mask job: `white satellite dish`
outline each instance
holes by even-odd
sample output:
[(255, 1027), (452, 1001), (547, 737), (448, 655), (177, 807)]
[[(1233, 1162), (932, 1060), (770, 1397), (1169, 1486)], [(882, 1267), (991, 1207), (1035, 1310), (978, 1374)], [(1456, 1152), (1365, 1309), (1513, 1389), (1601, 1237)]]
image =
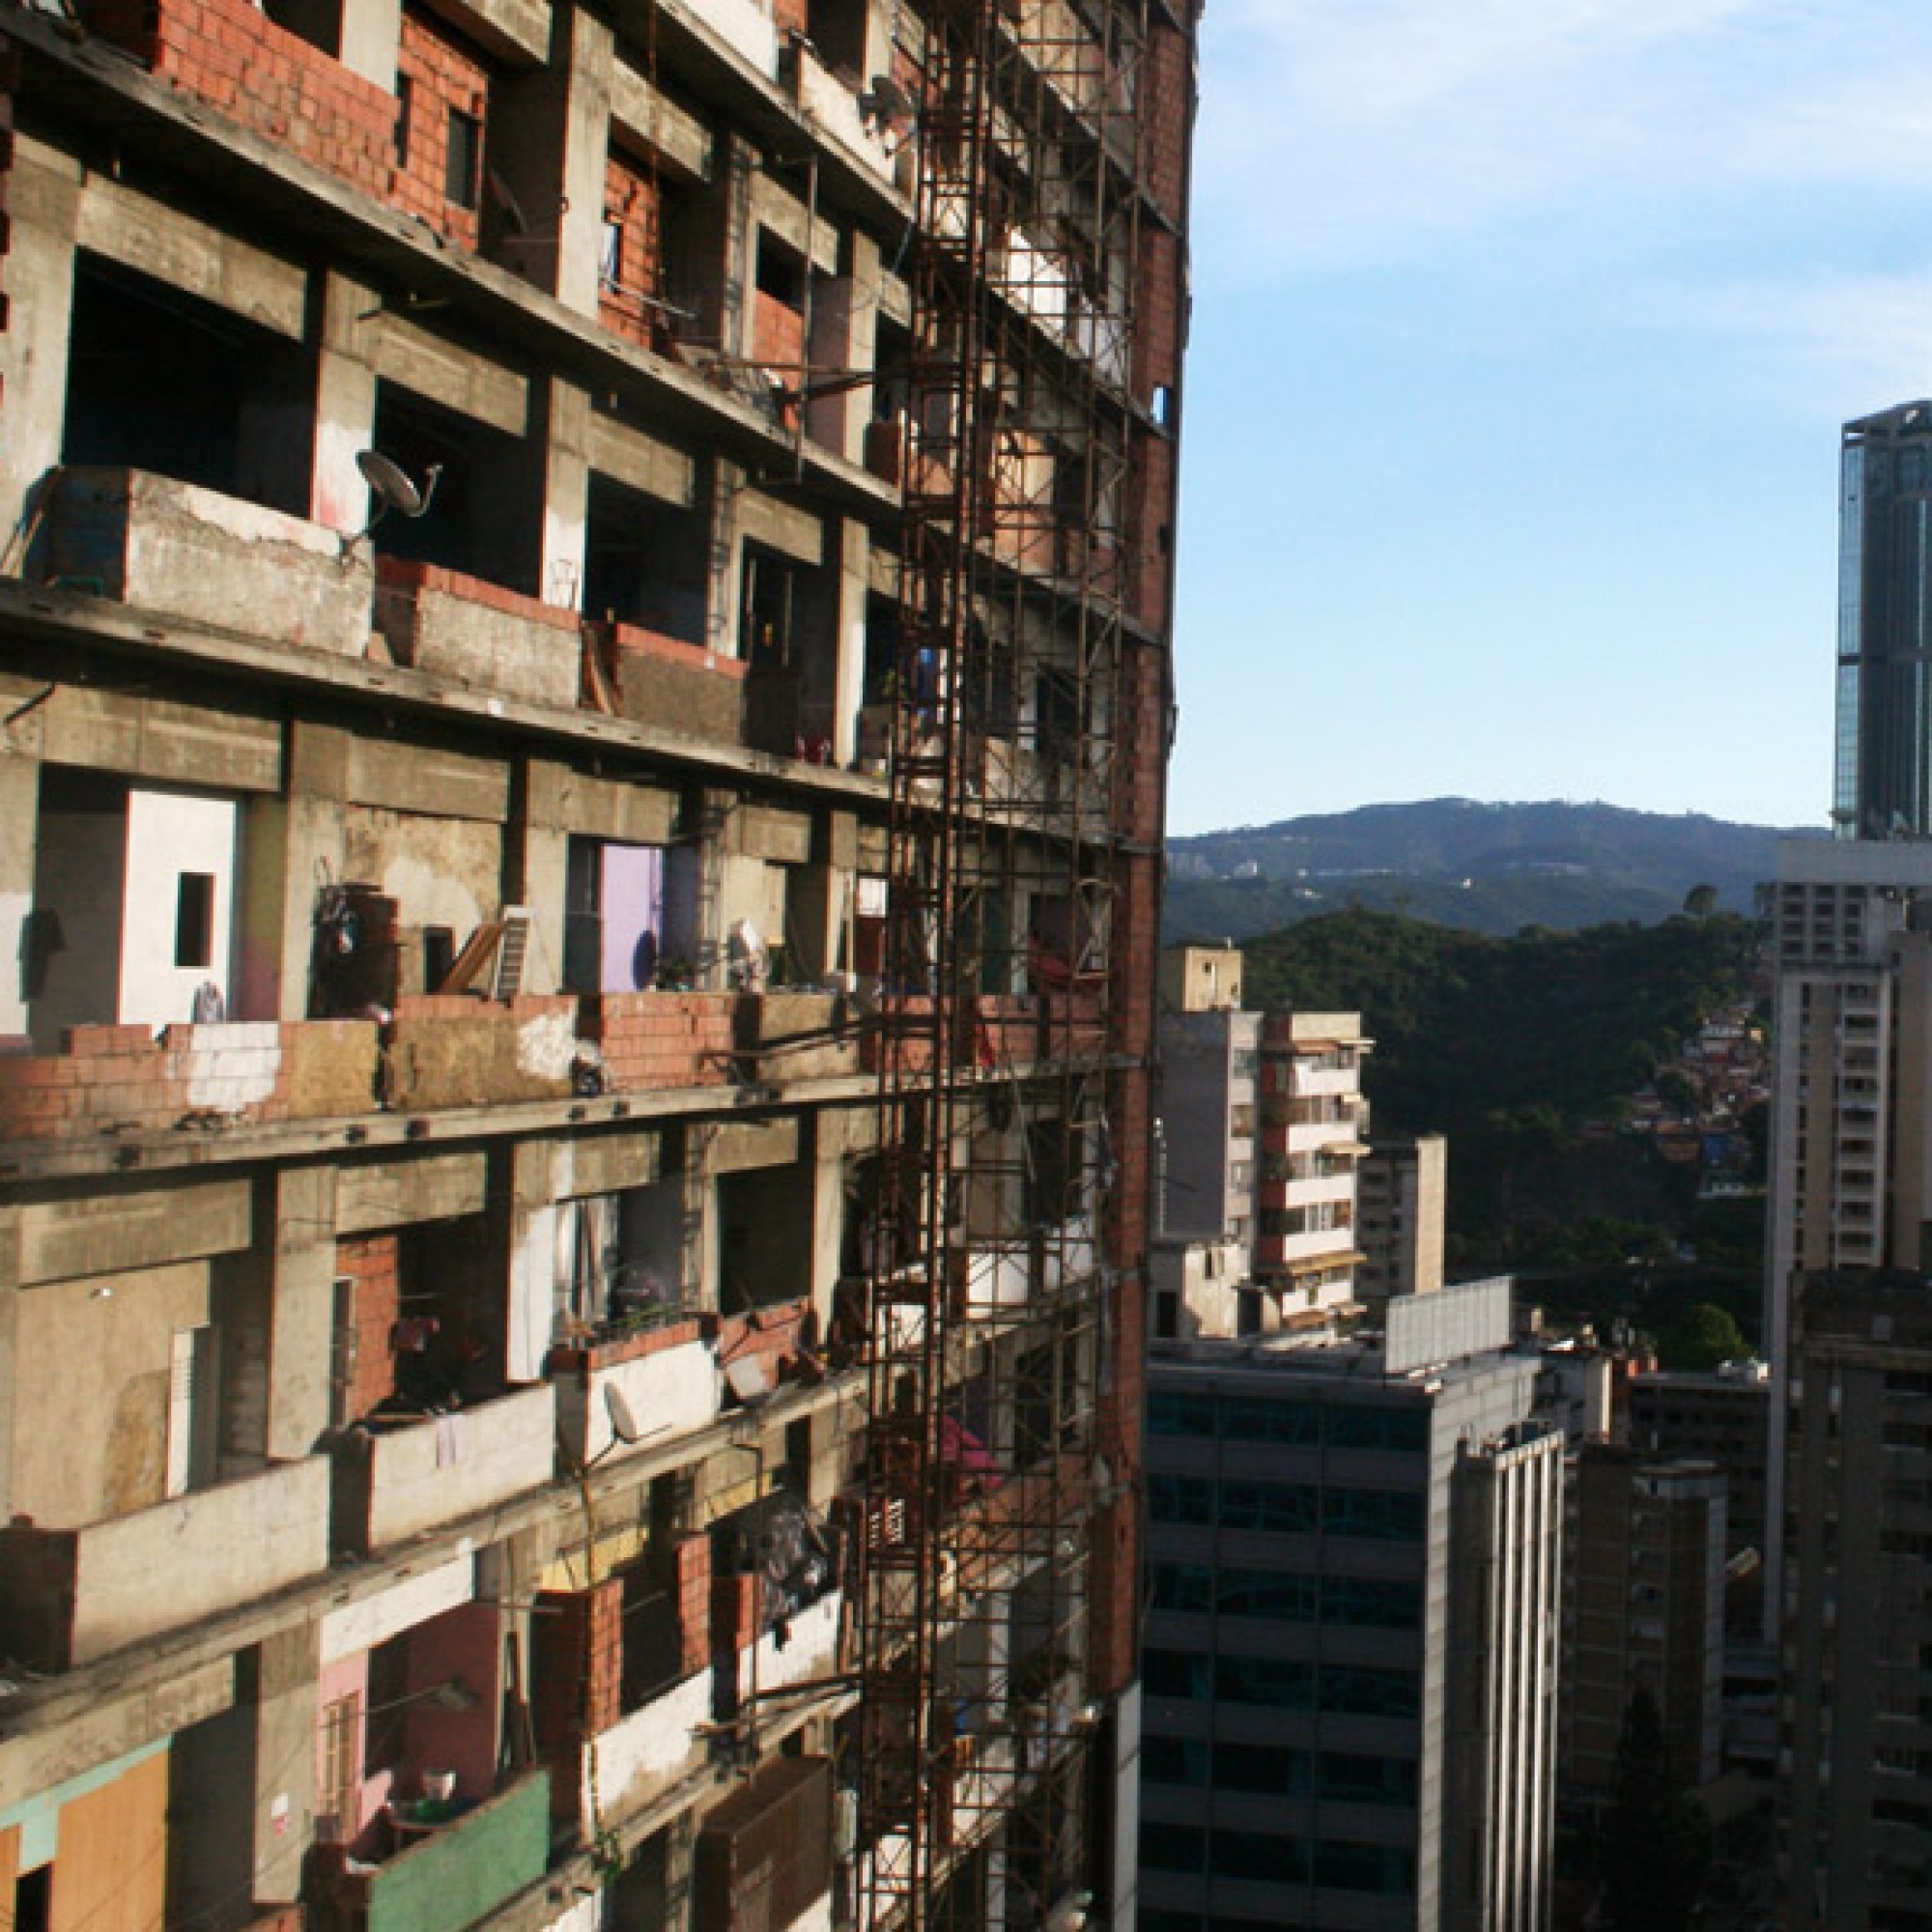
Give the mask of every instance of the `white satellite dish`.
[(642, 1432), (635, 1417), (627, 1399), (615, 1381), (605, 1383), (604, 1395), (607, 1414), (615, 1437), (625, 1445), (635, 1445), (642, 1439)]

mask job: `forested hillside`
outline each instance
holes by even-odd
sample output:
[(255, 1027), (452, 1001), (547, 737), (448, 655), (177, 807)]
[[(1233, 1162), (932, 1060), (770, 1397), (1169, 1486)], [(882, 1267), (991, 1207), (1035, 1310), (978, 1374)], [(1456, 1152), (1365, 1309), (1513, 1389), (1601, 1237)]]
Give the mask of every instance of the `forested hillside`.
[(1493, 938), (1386, 914), (1349, 910), (1249, 940), (1245, 948), (1249, 1003), (1359, 1009), (1377, 1045), (1365, 1077), (1378, 1130), (1441, 1131), (1451, 1136), (1451, 1231), (1462, 1264), (1498, 1266), (1601, 1259), (1604, 1229), (1625, 1222), (1673, 1243), (1691, 1227), (1693, 1178), (1658, 1160), (1642, 1142), (1609, 1132), (1634, 1094), (1708, 1013), (1749, 993), (1758, 947), (1752, 923), (1731, 914)]

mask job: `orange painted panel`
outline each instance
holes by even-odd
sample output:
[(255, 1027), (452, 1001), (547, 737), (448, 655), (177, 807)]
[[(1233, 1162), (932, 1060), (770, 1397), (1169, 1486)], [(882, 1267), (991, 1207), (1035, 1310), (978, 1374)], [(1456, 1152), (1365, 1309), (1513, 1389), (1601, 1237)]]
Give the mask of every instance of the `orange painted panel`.
[(160, 1751), (137, 1765), (114, 1782), (64, 1805), (60, 1813), (51, 1902), (51, 1932), (163, 1932), (167, 1849), (168, 1753)]

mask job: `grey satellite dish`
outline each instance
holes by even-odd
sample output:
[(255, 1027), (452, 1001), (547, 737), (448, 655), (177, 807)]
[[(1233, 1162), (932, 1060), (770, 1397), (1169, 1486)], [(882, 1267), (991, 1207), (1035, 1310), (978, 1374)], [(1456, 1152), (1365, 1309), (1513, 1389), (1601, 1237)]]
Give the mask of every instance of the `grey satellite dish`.
[(430, 465), (424, 473), (424, 482), (420, 487), (392, 459), (372, 448), (357, 452), (355, 460), (375, 499), (375, 506), (363, 529), (348, 541), (352, 545), (369, 535), (387, 514), (394, 512), (412, 520), (422, 517), (431, 506), (441, 470), (441, 465)]
[(621, 1389), (613, 1381), (606, 1383), (604, 1392), (607, 1414), (615, 1436), (626, 1445), (634, 1445), (642, 1439), (642, 1433)]

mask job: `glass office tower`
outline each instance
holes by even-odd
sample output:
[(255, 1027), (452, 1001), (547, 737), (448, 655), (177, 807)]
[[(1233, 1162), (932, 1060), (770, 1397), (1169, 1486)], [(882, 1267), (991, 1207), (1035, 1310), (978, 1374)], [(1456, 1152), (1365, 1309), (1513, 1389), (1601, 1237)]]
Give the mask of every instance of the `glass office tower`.
[(1839, 623), (1833, 821), (1838, 837), (1875, 838), (1932, 836), (1932, 403), (1916, 401), (1847, 424), (1843, 432)]

